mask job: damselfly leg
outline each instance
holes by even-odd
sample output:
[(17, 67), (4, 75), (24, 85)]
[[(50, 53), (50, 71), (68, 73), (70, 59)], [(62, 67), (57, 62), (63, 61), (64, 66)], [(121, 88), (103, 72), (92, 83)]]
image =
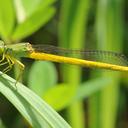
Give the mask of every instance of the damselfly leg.
[(15, 87), (17, 83), (21, 77), (23, 73), (25, 67), (24, 64), (23, 64), (18, 60), (14, 58), (13, 58), (15, 65), (16, 63), (19, 67), (20, 71), (16, 79), (16, 80)]
[(12, 60), (10, 56), (6, 56), (6, 58), (8, 65), (3, 71), (3, 73), (6, 73), (11, 70), (13, 65), (14, 65), (14, 61)]

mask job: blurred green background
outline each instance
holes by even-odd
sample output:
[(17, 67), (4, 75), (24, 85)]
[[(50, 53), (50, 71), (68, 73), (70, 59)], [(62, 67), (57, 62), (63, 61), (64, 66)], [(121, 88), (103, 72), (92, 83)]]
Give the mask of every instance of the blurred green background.
[[(128, 44), (127, 46), (128, 37), (127, 39), (128, 17), (127, 13), (128, 9), (128, 4), (127, 0), (59, 0), (61, 1), (53, 0), (3, 0), (5, 1), (0, 0), (0, 38), (8, 44), (23, 42), (29, 42), (32, 44), (49, 44), (70, 49), (84, 49), (107, 50), (125, 53), (127, 55)], [(21, 82), (36, 93), (57, 111), (58, 111), (63, 118), (74, 128), (128, 128), (128, 101), (127, 97), (128, 73), (104, 70), (102, 69), (90, 69), (72, 65), (55, 63), (43, 61), (35, 61), (31, 59), (23, 58), (19, 58), (25, 65), (25, 70)], [(0, 94), (0, 128), (18, 128), (29, 127), (28, 123), (25, 120), (13, 106), (4, 96)], [(14, 78), (18, 75), (20, 69), (16, 66), (7, 74)]]

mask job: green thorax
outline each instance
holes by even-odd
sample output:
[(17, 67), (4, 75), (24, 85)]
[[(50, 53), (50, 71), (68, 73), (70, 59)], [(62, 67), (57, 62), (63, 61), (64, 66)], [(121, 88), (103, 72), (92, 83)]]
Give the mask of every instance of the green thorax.
[(33, 49), (30, 43), (17, 43), (19, 44), (15, 44), (7, 45), (5, 47), (5, 52), (6, 50), (5, 54), (16, 57), (27, 57), (29, 53), (33, 51)]

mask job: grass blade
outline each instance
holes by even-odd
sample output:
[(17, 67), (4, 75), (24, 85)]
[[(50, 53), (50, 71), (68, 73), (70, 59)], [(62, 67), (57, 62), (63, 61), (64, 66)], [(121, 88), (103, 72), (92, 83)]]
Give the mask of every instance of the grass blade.
[(0, 77), (0, 92), (15, 106), (24, 117), (29, 123), (31, 126), (35, 128), (40, 127), (64, 128), (70, 128), (70, 127), (52, 108), (48, 105), (39, 97), (34, 93), (26, 87), (20, 83), (17, 83), (17, 88), (15, 88), (14, 84), (16, 81), (5, 74)]

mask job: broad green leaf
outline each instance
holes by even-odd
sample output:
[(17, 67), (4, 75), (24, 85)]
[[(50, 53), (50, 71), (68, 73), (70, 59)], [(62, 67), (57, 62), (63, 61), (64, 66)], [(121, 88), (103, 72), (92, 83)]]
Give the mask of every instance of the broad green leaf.
[(53, 16), (55, 13), (55, 8), (53, 7), (48, 7), (44, 9), (40, 8), (29, 17), (21, 23), (17, 25), (13, 35), (12, 38), (12, 40), (19, 40), (24, 38), (30, 35), (36, 31), (42, 26), (48, 22)]
[(45, 8), (44, 9), (49, 6), (50, 8), (50, 4), (51, 5), (57, 0), (32, 0), (34, 1), (28, 0), (22, 0), (22, 1), (24, 8), (25, 11), (27, 16), (28, 17), (34, 13), (38, 8), (43, 8), (41, 9)]
[(74, 96), (74, 91), (72, 91), (73, 88), (66, 84), (59, 84), (59, 85), (52, 88), (45, 93), (44, 97), (43, 97), (46, 102), (56, 110), (58, 111), (63, 109), (68, 106), (71, 102)]
[(22, 84), (18, 82), (15, 88), (15, 83), (16, 81), (5, 74), (1, 76), (0, 77), (0, 93), (1, 93), (13, 104), (24, 117), (29, 123), (33, 128), (67, 128), (71, 128), (64, 120), (64, 119), (59, 116), (54, 110), (39, 97), (33, 92)]
[(46, 102), (52, 106), (52, 107), (58, 111), (59, 110), (61, 110), (71, 105), (72, 103), (83, 100), (88, 97), (95, 94), (96, 92), (100, 91), (106, 87), (112, 84), (113, 80), (111, 78), (107, 77), (108, 78), (104, 77), (100, 77), (102, 78), (93, 79), (95, 80), (90, 80), (84, 83), (83, 83), (79, 86), (77, 91), (75, 92), (77, 93), (73, 93), (72, 89), (74, 89), (70, 87), (70, 85), (65, 84), (61, 84), (58, 86), (56, 86), (52, 88), (45, 93), (44, 97), (43, 97)]
[(36, 61), (32, 66), (30, 70), (28, 83), (29, 87), (39, 95), (42, 97), (47, 90), (53, 86), (56, 85), (57, 81), (57, 72), (53, 63), (44, 61)]
[(13, 6), (13, 1), (9, 0), (0, 0), (0, 35), (4, 40), (8, 40), (9, 39), (14, 26), (15, 18), (15, 14)]
[(95, 79), (87, 81), (87, 82), (81, 84), (79, 87), (75, 97), (74, 96), (74, 101), (78, 100), (82, 100), (94, 94), (99, 91), (100, 91), (106, 87), (112, 84), (113, 83), (113, 79), (110, 77), (101, 77), (96, 79)]
[(35, 12), (36, 12), (37, 9), (42, 8), (43, 9), (44, 8), (45, 9), (46, 8), (55, 2), (55, 0), (32, 0), (34, 1), (28, 0), (14, 0), (14, 3), (17, 17), (18, 23), (21, 23), (29, 17)]

